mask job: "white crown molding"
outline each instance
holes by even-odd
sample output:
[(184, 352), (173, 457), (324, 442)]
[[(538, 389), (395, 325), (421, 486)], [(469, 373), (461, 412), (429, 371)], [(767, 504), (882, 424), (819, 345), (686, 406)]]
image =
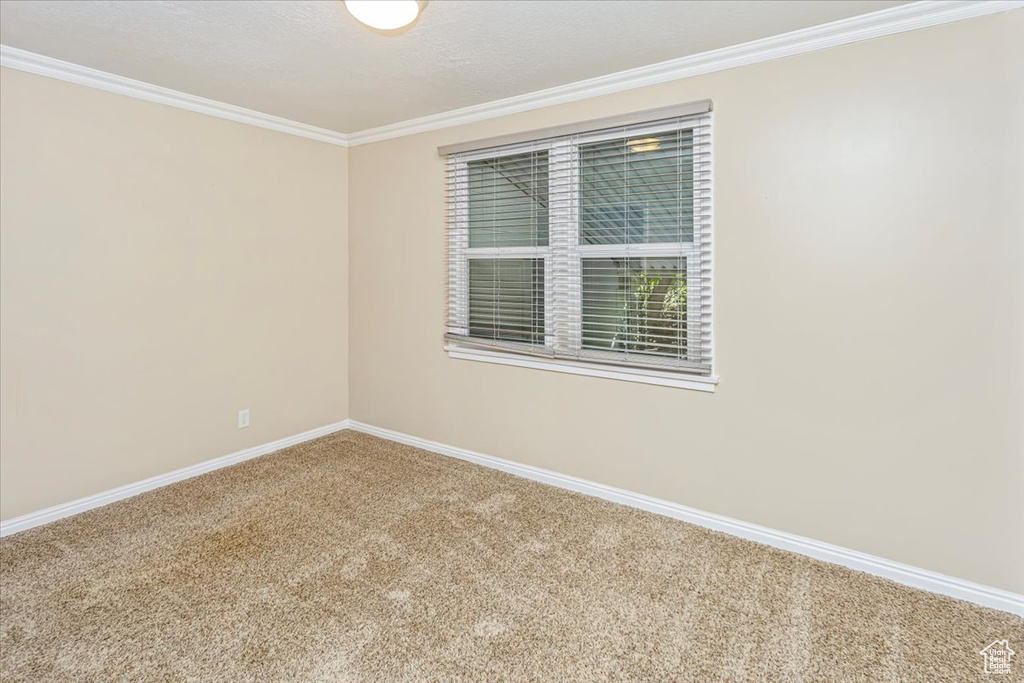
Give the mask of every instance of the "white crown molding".
[(423, 439), (399, 432), (349, 420), (350, 429), (443, 455), (467, 461), (524, 478), (643, 510), (852, 569), (888, 579), (904, 585), (952, 597), (988, 607), (1024, 616), (1024, 595), (986, 586), (811, 539), (729, 518), (656, 498), (444, 444)]
[(508, 98), (347, 134), (349, 145), (354, 146), (450, 127), (536, 109), (767, 61), (1001, 12), (1024, 7), (1024, 0), (984, 0), (926, 1), (908, 4), (762, 39)]
[(72, 83), (203, 114), (340, 146), (348, 146), (347, 136), (344, 134), (233, 105), (193, 95), (86, 67), (0, 44), (0, 66), (19, 70)]
[(464, 124), (757, 63), (1024, 7), (1024, 0), (923, 0), (904, 5), (745, 43), (499, 100), (346, 134), (150, 84), (7, 46), (0, 46), (0, 66), (11, 68), (132, 97), (341, 146), (361, 145)]
[(317, 428), (295, 435), (202, 462), (195, 465), (45, 509), (0, 522), (0, 538), (119, 501), (158, 488), (264, 455), (307, 441), (349, 428), (348, 419), (336, 423)]

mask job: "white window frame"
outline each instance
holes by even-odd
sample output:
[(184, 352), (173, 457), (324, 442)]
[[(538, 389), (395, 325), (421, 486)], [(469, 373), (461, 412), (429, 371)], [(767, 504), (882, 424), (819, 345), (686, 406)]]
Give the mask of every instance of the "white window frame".
[[(699, 365), (705, 351), (712, 356), (711, 375), (690, 374), (673, 370), (624, 365), (620, 352), (582, 348), (582, 292), (568, 292), (569, 282), (579, 282), (583, 258), (685, 258), (688, 292), (700, 291), (702, 277), (711, 278), (711, 263), (701, 268), (688, 267), (690, 258), (701, 259), (704, 238), (709, 239), (694, 223), (693, 242), (592, 245), (579, 245), (578, 178), (572, 176), (572, 157), (582, 145), (625, 137), (621, 131), (604, 131), (551, 140), (525, 143), (504, 148), (464, 153), (449, 157), (449, 176), (455, 178), (454, 227), (449, 236), (449, 316), (455, 321), (454, 332), (468, 334), (468, 262), (474, 258), (544, 258), (545, 326), (545, 350), (574, 353), (580, 360), (546, 357), (537, 345), (511, 341), (498, 343), (510, 349), (508, 353), (495, 348), (492, 340), (486, 348), (451, 340), (444, 346), (450, 358), (493, 363), (711, 392), (717, 385), (711, 334), (701, 344), (687, 345), (687, 360)], [(543, 247), (468, 247), (468, 162), (544, 150), (548, 152), (548, 183), (568, 182), (573, 188), (565, 205), (552, 200), (548, 208), (548, 245)], [(699, 202), (708, 202), (707, 211), (710, 218), (712, 184), (710, 169), (694, 166), (694, 213)], [(629, 138), (688, 128), (676, 122), (664, 122), (630, 129)], [(687, 316), (688, 339), (701, 339), (703, 305)], [(571, 278), (555, 278), (556, 260)], [(564, 312), (565, 324), (556, 320), (555, 310)], [(699, 121), (690, 128), (697, 131)]]

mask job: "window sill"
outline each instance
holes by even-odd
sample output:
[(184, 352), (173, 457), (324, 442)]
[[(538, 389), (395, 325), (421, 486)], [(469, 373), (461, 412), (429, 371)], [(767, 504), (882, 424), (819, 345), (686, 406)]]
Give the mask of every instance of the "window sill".
[(718, 381), (717, 376), (705, 377), (648, 369), (621, 367), (585, 362), (578, 362), (525, 356), (516, 354), (462, 346), (449, 343), (445, 347), (450, 358), (484, 362), (558, 372), (687, 389), (705, 392), (714, 392)]

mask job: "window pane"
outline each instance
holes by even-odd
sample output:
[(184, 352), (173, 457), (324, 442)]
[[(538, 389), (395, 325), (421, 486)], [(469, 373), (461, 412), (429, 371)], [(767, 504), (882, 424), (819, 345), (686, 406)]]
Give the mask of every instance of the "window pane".
[(630, 244), (668, 242), (691, 242), (693, 238), (693, 139), (691, 130), (687, 129), (640, 137), (625, 138), (580, 145), (580, 244)]
[(582, 262), (582, 347), (588, 349), (659, 355), (677, 359), (686, 357), (687, 286), (685, 258), (584, 258)]
[(544, 344), (544, 259), (469, 259), (469, 335), (477, 337)]
[(469, 212), (469, 247), (481, 247), (546, 246), (548, 242), (548, 154), (545, 150), (509, 156), (468, 162)]

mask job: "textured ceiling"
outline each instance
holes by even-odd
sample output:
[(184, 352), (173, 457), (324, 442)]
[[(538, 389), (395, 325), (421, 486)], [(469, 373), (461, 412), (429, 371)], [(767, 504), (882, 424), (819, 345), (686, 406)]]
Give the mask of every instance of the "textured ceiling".
[(401, 35), (380, 35), (355, 22), (339, 0), (85, 1), (3, 0), (0, 4), (0, 43), (192, 94), (346, 133), (499, 99), (731, 45), (902, 4), (888, 1), (684, 2), (630, 0), (626, 2), (536, 1), (431, 1), (417, 24)]

